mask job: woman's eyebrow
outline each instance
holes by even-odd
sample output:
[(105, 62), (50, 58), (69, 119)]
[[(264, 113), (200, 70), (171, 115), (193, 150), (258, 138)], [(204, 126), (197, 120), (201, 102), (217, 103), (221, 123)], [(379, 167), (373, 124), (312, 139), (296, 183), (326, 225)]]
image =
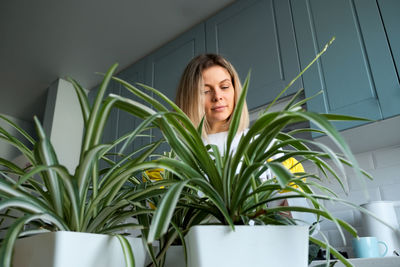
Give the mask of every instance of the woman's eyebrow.
[[(229, 82), (232, 83), (230, 79), (226, 78), (228, 79), (225, 79), (219, 82), (220, 84), (225, 82)], [(212, 85), (210, 84), (205, 83), (204, 86), (207, 87), (205, 86), (212, 87)]]

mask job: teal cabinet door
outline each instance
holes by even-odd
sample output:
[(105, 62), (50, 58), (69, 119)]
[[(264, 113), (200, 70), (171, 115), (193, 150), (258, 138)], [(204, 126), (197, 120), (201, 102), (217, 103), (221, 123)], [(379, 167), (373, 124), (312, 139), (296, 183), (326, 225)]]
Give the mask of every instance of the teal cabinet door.
[[(109, 115), (108, 119), (107, 119), (103, 133), (102, 140), (103, 143), (110, 143), (117, 139), (118, 133), (118, 122), (119, 110), (115, 108), (112, 108)], [(104, 96), (105, 99), (110, 94), (115, 94), (119, 95), (120, 93), (120, 88), (119, 83), (112, 81), (111, 80)], [(109, 151), (110, 155), (106, 155), (107, 157), (108, 158), (114, 161), (116, 160), (115, 154), (117, 151), (115, 147)], [(101, 161), (100, 167), (105, 168), (109, 166), (105, 161)]]
[[(104, 128), (102, 139), (102, 143), (111, 143), (120, 137), (133, 131), (142, 121), (142, 120), (125, 111), (116, 108), (112, 108)], [(141, 60), (115, 75), (135, 86), (136, 82), (143, 83), (145, 74), (145, 62)], [(109, 94), (116, 94), (143, 103), (143, 101), (137, 97), (117, 81), (111, 80), (104, 96), (104, 100)], [(148, 131), (146, 136), (137, 138), (127, 146), (125, 150), (121, 152), (125, 155), (131, 154), (133, 152), (150, 143), (150, 134)], [(116, 157), (116, 153), (119, 153), (123, 144), (119, 144), (119, 145), (110, 150), (107, 156), (110, 159), (114, 161), (122, 159), (120, 157)], [(98, 86), (89, 92), (89, 101), (92, 106), (99, 88)], [(100, 161), (100, 169), (106, 168), (109, 166), (105, 161)]]
[[(289, 0), (243, 0), (235, 3), (217, 14), (206, 22), (207, 52), (222, 54), (235, 66), (243, 83), (250, 69), (251, 73), (250, 85), (247, 97), (247, 103), (250, 109), (264, 105), (272, 101), (295, 76), (300, 72), (292, 19)], [(285, 95), (292, 94), (302, 87), (301, 79), (290, 88)]]
[(204, 24), (202, 23), (198, 25), (162, 47), (147, 57), (146, 61), (147, 65), (146, 70), (146, 83), (152, 86), (173, 100), (175, 99), (176, 90), (181, 76), (185, 67), (192, 58), (197, 55), (205, 52), (205, 33)]
[[(144, 59), (139, 61), (120, 72), (117, 76), (123, 80), (140, 89), (140, 87), (136, 83), (145, 83), (145, 63)], [(142, 120), (127, 112), (119, 109), (117, 137), (121, 137), (135, 130), (141, 124)], [(136, 137), (131, 144), (122, 152), (125, 156), (137, 150), (150, 143), (150, 136)], [(120, 95), (127, 98), (134, 100), (138, 102), (143, 103), (144, 102), (122, 85), (120, 85)], [(117, 149), (119, 152), (123, 144), (117, 145)], [(149, 132), (143, 132), (143, 134), (149, 134)]]
[[(375, 0), (292, 0), (291, 2), (297, 42), (301, 67), (305, 67), (334, 35), (336, 40), (319, 61), (315, 64), (304, 74), (303, 79), (306, 96), (310, 97), (322, 90), (322, 94), (309, 101), (307, 106), (310, 111), (351, 115), (377, 120), (384, 118), (382, 105), (379, 101), (379, 94), (380, 90), (386, 90), (394, 85), (397, 79), (383, 25), (380, 16), (379, 9)], [(336, 127), (340, 130), (363, 124), (360, 122), (336, 123)]]
[(396, 115), (400, 114), (400, 82), (399, 84), (400, 76), (400, 0), (378, 0), (378, 5), (380, 9), (383, 23), (388, 40), (391, 53), (392, 53), (394, 63), (397, 73), (397, 82), (395, 79), (392, 85), (384, 88), (378, 92), (384, 118), (387, 118)]
[[(192, 58), (197, 55), (205, 52), (205, 39), (204, 24), (201, 23), (164, 46), (146, 58), (146, 84), (150, 85), (158, 90), (174, 101), (178, 84), (185, 67)], [(162, 135), (158, 130), (154, 129), (152, 130), (153, 141), (160, 139)], [(165, 151), (169, 151), (169, 146), (164, 143), (160, 147), (157, 152), (161, 153)], [(164, 104), (166, 103), (157, 96), (153, 96)]]

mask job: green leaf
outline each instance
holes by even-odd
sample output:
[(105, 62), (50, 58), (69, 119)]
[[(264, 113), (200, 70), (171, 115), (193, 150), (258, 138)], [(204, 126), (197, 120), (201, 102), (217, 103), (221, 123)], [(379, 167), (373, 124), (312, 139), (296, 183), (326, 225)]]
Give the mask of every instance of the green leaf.
[(347, 267), (353, 267), (353, 264), (349, 262), (346, 258), (344, 258), (342, 254), (341, 254), (334, 248), (320, 240), (317, 239), (311, 236), (309, 236), (309, 240), (314, 243), (325, 249), (329, 249), (329, 250), (331, 253), (333, 255), (341, 262)]
[(293, 176), (288, 169), (283, 166), (282, 164), (274, 162), (269, 162), (265, 164), (268, 165), (271, 170), (276, 177), (277, 182), (278, 182), (281, 187), (281, 188), (285, 188), (286, 186), (292, 178)]
[(34, 144), (35, 142), (35, 140), (24, 130), (16, 124), (6, 117), (0, 114), (0, 119), (4, 120), (4, 121), (22, 135), (25, 139), (29, 141), (29, 143)]
[(226, 145), (226, 154), (227, 156), (230, 152), (231, 144), (233, 140), (237, 133), (237, 132), (240, 122), (242, 114), (243, 107), (244, 107), (248, 89), (250, 77), (250, 72), (249, 72), (244, 83), (242, 91), (238, 101), (236, 104), (232, 117), (232, 119), (229, 128), (227, 140)]
[(84, 195), (87, 191), (89, 186), (89, 182), (91, 177), (93, 165), (98, 159), (99, 155), (101, 152), (109, 147), (109, 145), (97, 145), (86, 152), (83, 158), (81, 158), (79, 165), (78, 165), (76, 177), (77, 179), (79, 191), (79, 199), (84, 200), (83, 197)]
[(315, 61), (316, 61), (325, 53), (328, 48), (333, 42), (335, 39), (335, 37), (332, 37), (330, 41), (325, 45), (321, 52), (319, 52), (316, 56), (300, 73), (285, 87), (271, 103), (267, 106), (266, 111), (270, 109), (291, 86), (313, 65)]
[[(139, 85), (148, 90), (159, 97), (171, 106), (175, 112), (189, 119), (185, 113), (172, 101), (166, 96), (158, 90), (144, 84), (138, 83)], [(165, 110), (165, 107), (161, 109), (156, 108), (158, 110), (162, 111)]]
[[(169, 110), (165, 107), (158, 101), (154, 98), (143, 92), (137, 88), (133, 86), (127, 82), (117, 77), (113, 77), (113, 79), (121, 84), (126, 88), (137, 96), (142, 99), (147, 103), (148, 103), (156, 109), (156, 110), (165, 112)], [(143, 87), (148, 88), (152, 88), (144, 85), (143, 85)]]
[(18, 175), (22, 175), (24, 174), (24, 170), (19, 167), (12, 162), (6, 159), (2, 158), (0, 158), (0, 165), (5, 167), (9, 170), (4, 170), (3, 168), (1, 172), (10, 172)]
[(46, 215), (39, 214), (36, 214), (32, 215), (26, 215), (20, 218), (19, 218), (9, 227), (1, 247), (0, 250), (0, 266), (7, 267), (11, 267), (12, 254), (14, 245), (16, 240), (17, 239), (19, 234), (23, 229), (24, 225), (30, 221), (41, 218), (46, 217)]
[(120, 243), (122, 247), (125, 259), (126, 267), (135, 267), (135, 261), (132, 249), (129, 243), (125, 237), (121, 235), (116, 235), (116, 236), (120, 242)]
[(171, 186), (162, 199), (160, 204), (157, 208), (151, 224), (150, 230), (148, 234), (147, 241), (148, 243), (152, 243), (158, 238), (167, 232), (170, 222), (174, 212), (175, 207), (180, 197), (181, 192), (185, 186), (189, 181), (187, 180), (185, 181), (181, 181)]
[(218, 146), (212, 144), (208, 146), (210, 146), (213, 152), (213, 154), (212, 154), (215, 159), (215, 164), (217, 169), (220, 176), (222, 176), (223, 168), (223, 162), (221, 156), (221, 154), (219, 150)]
[(132, 132), (127, 135), (128, 137), (120, 149), (118, 153), (123, 153), (123, 152), (126, 148), (132, 141), (134, 138), (138, 137), (138, 136), (142, 131), (146, 129), (146, 127), (150, 125), (153, 121), (159, 117), (159, 114), (154, 114), (147, 118), (136, 127), (135, 128)]
[(205, 116), (203, 116), (202, 120), (201, 120), (199, 125), (197, 129), (198, 135), (201, 136), (202, 134), (204, 124), (205, 118)]
[(350, 161), (352, 163), (357, 177), (362, 184), (365, 190), (366, 188), (365, 181), (361, 178), (362, 174), (359, 167), (357, 162), (348, 145), (343, 138), (327, 119), (320, 115), (315, 113), (309, 112), (300, 112), (299, 115), (307, 119), (312, 122), (323, 130), (346, 156)]
[(87, 126), (88, 124), (90, 113), (90, 107), (87, 95), (85, 91), (82, 87), (78, 82), (71, 78), (68, 78), (68, 80), (73, 86), (77, 95), (78, 99), (79, 100), (82, 113), (82, 116), (84, 121), (84, 125)]
[(15, 209), (18, 208), (28, 213), (35, 214), (44, 214), (48, 220), (52, 222), (57, 227), (61, 230), (69, 230), (68, 226), (65, 224), (63, 220), (50, 210), (48, 210), (44, 207), (33, 202), (32, 200), (23, 198), (11, 198), (0, 201), (0, 210), (11, 208)]
[[(37, 117), (35, 115), (34, 120), (39, 140), (36, 144), (35, 149), (35, 154), (38, 164), (49, 166), (58, 165), (58, 161), (54, 149), (46, 135)], [(52, 200), (52, 204), (57, 214), (61, 217), (63, 217), (63, 210), (62, 206), (63, 200), (63, 193), (62, 188), (58, 180), (57, 174), (53, 170), (49, 170), (44, 172), (44, 181), (48, 190)]]
[(347, 115), (333, 114), (319, 114), (322, 116), (326, 118), (327, 120), (332, 121), (366, 121), (370, 122), (374, 120), (371, 120), (366, 118), (351, 116)]
[(97, 95), (93, 104), (92, 110), (89, 117), (84, 134), (82, 143), (81, 156), (90, 148), (94, 141), (94, 135), (96, 134), (95, 130), (98, 119), (102, 101), (108, 85), (110, 80), (118, 65), (119, 64), (114, 64), (107, 72), (102, 82)]
[(0, 128), (0, 139), (4, 141), (17, 149), (32, 163), (35, 162), (33, 154), (31, 150), (24, 144), (16, 138), (12, 136), (6, 131), (1, 127)]
[(299, 89), (297, 92), (296, 92), (294, 96), (292, 96), (290, 100), (286, 105), (283, 110), (288, 110), (296, 104), (297, 104), (298, 101), (295, 100), (299, 100), (300, 96), (304, 91), (304, 88)]

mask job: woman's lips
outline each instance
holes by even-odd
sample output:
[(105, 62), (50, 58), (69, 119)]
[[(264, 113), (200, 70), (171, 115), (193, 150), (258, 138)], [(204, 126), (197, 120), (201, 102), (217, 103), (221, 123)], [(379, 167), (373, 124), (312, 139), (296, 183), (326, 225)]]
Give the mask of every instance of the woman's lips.
[(222, 111), (228, 106), (216, 106), (218, 107), (213, 107), (212, 110), (215, 111)]

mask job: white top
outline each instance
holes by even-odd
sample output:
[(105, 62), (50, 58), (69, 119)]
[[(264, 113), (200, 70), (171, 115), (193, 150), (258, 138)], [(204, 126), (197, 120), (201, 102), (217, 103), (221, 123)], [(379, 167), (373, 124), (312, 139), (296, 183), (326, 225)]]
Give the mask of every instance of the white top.
[[(204, 144), (212, 144), (217, 146), (221, 154), (224, 154), (226, 147), (226, 143), (228, 135), (228, 132), (220, 132), (213, 134), (209, 134), (207, 139), (203, 139)], [(316, 215), (309, 213), (295, 212), (291, 212), (293, 218), (298, 220), (299, 224), (302, 224), (302, 222), (309, 225), (316, 221)], [(291, 206), (295, 206), (310, 207), (306, 199), (302, 198), (289, 198), (287, 203)], [(241, 134), (237, 134), (233, 140), (231, 146), (231, 151), (236, 151), (238, 145), (241, 137), (243, 134), (247, 133), (248, 129), (247, 129)], [(273, 177), (269, 169), (260, 176), (260, 180), (264, 181)], [(273, 207), (282, 204), (283, 200), (279, 201), (274, 201), (273, 203), (269, 203), (268, 206)]]
[[(221, 154), (224, 154), (226, 148), (225, 148), (228, 135), (227, 131), (223, 132), (221, 132), (208, 135), (208, 140), (207, 140), (203, 138), (203, 142), (206, 144), (212, 144), (217, 146)], [(231, 146), (231, 151), (236, 151), (239, 142), (242, 135), (246, 133), (247, 133), (248, 129), (245, 129), (242, 134), (237, 134), (233, 140)]]
[[(226, 143), (228, 135), (227, 131), (224, 132), (222, 132), (211, 134), (209, 134), (207, 140), (203, 138), (204, 145), (205, 144), (212, 144), (217, 146), (222, 156), (224, 154), (226, 147)], [(249, 129), (245, 129), (242, 133), (237, 134), (234, 138), (231, 144), (231, 152), (235, 152), (237, 148), (242, 135), (247, 133)], [(272, 177), (271, 172), (268, 168), (268, 170), (262, 174), (259, 178), (262, 182)], [(273, 158), (279, 157), (279, 155), (277, 155)], [(241, 168), (239, 164), (238, 169)]]

